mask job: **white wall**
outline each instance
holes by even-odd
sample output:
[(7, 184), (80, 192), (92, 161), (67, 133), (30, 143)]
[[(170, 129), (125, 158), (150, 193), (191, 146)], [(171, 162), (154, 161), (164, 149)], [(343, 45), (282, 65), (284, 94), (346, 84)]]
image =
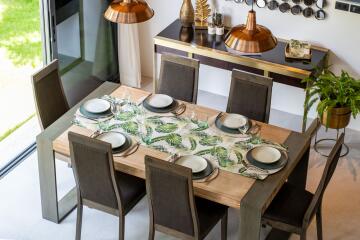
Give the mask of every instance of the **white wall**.
[[(307, 19), (302, 16), (294, 16), (290, 13), (282, 13), (278, 10), (272, 11), (255, 7), (257, 14), (257, 20), (258, 24), (264, 25), (271, 29), (274, 35), (280, 38), (289, 39), (291, 38), (308, 41), (315, 45), (325, 47), (331, 50), (329, 61), (333, 66), (333, 71), (338, 72), (342, 69), (346, 70), (356, 78), (360, 78), (360, 29), (358, 25), (360, 22), (360, 15), (348, 12), (339, 11), (334, 9), (335, 1), (328, 0), (328, 4), (325, 9), (328, 15), (327, 20), (319, 21), (314, 18)], [(155, 11), (155, 16), (150, 21), (140, 24), (140, 31), (142, 70), (143, 76), (152, 78), (152, 69), (153, 37), (178, 17), (182, 0), (172, 0), (168, 1), (158, 0), (147, 0)], [(273, 91), (272, 107), (281, 110), (297, 114), (302, 115), (304, 95), (303, 90), (275, 83)], [(200, 81), (199, 88), (205, 90), (227, 96), (230, 82), (230, 72), (217, 69), (202, 65), (200, 69)], [(227, 25), (233, 25), (244, 23), (250, 7), (245, 4), (237, 4), (232, 1), (218, 0), (208, 0), (212, 5), (216, 5), (217, 9), (227, 15)], [(350, 128), (356, 129), (360, 130), (360, 117), (350, 123)], [(314, 110), (311, 115), (314, 116)]]

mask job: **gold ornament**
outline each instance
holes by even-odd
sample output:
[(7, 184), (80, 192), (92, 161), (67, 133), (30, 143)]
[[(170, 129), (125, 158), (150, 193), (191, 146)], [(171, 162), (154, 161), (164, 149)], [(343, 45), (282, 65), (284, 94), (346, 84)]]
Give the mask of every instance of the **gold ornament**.
[(211, 11), (209, 4), (208, 5), (207, 0), (196, 0), (195, 19), (195, 28), (200, 29), (206, 29), (207, 27), (207, 20), (210, 15)]

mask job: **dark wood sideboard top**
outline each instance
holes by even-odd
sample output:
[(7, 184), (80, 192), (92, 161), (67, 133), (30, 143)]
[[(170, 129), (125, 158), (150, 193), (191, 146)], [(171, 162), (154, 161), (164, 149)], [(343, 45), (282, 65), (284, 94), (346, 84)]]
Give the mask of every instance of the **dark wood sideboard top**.
[[(227, 31), (226, 30), (224, 36), (209, 35), (206, 30), (195, 30), (192, 28), (184, 28), (182, 27), (179, 19), (177, 19), (163, 30), (156, 36), (174, 41), (191, 44), (191, 46), (197, 47), (202, 47), (209, 48), (209, 50), (215, 50), (223, 52), (236, 56), (237, 54), (229, 53), (224, 42), (224, 38)], [(306, 71), (313, 72), (317, 68), (322, 68), (326, 60), (326, 57), (328, 53), (327, 49), (312, 47), (312, 57), (311, 61), (301, 61), (288, 59), (285, 57), (285, 53), (286, 41), (282, 40), (278, 40), (277, 46), (273, 49), (269, 51), (262, 53), (261, 55), (247, 56), (246, 57), (259, 60), (266, 62), (277, 64), (292, 68), (300, 69)], [(244, 55), (239, 57), (245, 57)]]

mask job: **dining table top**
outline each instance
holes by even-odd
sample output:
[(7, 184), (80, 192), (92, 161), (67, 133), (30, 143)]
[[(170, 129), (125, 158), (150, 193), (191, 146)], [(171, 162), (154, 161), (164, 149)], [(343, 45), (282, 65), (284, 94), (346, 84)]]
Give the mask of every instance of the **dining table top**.
[[(257, 180), (227, 171), (220, 170), (218, 176), (213, 180), (206, 182), (194, 182), (194, 191), (195, 195), (233, 208), (239, 209), (241, 201), (251, 188)], [(139, 149), (132, 155), (124, 157), (114, 155), (114, 166), (117, 171), (121, 171), (141, 178), (145, 178), (145, 170), (144, 157), (147, 155), (165, 160), (169, 157), (168, 153), (161, 152), (143, 145), (140, 145)], [(61, 155), (70, 156), (70, 151), (68, 137), (68, 132), (73, 132), (89, 136), (93, 135), (93, 131), (76, 125), (71, 125), (68, 129), (60, 134), (52, 143), (53, 151)], [(280, 143), (284, 143), (293, 131), (268, 124), (257, 122), (261, 127), (260, 136), (264, 139)], [(150, 94), (150, 92), (135, 88), (124, 86), (120, 86), (108, 95), (121, 99), (125, 92), (130, 93), (132, 102), (136, 102), (140, 101)], [(205, 114), (209, 116), (216, 116), (220, 111), (202, 106), (189, 103), (185, 103), (187, 106), (186, 111), (194, 111), (198, 114)]]

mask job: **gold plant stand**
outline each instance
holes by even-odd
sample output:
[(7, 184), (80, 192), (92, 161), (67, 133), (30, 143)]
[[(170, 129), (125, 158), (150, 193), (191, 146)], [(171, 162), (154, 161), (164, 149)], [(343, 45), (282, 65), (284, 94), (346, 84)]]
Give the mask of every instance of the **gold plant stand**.
[[(314, 150), (322, 156), (327, 157), (330, 155), (320, 151), (318, 148), (319, 143), (327, 141), (331, 141), (336, 143), (339, 137), (340, 129), (336, 129), (337, 133), (337, 134), (336, 138), (325, 138), (317, 140), (317, 133), (316, 131), (315, 138)], [(345, 151), (344, 153), (340, 155), (340, 157), (344, 157), (344, 156), (348, 155), (349, 151), (349, 148), (347, 144), (343, 143), (343, 149), (345, 149)], [(346, 127), (344, 128), (342, 128), (344, 134), (346, 134)]]

